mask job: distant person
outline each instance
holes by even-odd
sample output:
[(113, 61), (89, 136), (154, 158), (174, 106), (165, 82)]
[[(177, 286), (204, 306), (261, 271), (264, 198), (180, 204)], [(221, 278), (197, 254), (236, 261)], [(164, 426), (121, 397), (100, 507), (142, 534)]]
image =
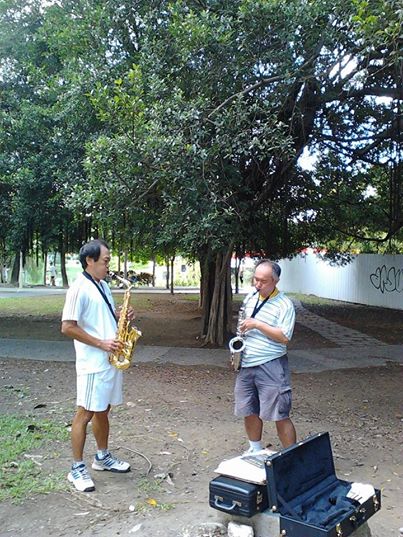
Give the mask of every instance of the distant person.
[(245, 340), (245, 348), (242, 354), (241, 368), (237, 374), (235, 389), (235, 415), (244, 418), (245, 429), (249, 440), (249, 453), (263, 449), (262, 443), (263, 421), (275, 421), (277, 433), (284, 448), (296, 443), (296, 431), (290, 418), (291, 402), (291, 388), (287, 352), (287, 345), (292, 336), (295, 323), (295, 311), (291, 300), (276, 288), (282, 270), (277, 263), (265, 259), (258, 262), (255, 268), (253, 282), (256, 289), (248, 294), (243, 302), (245, 318), (240, 325), (240, 330)]
[[(116, 338), (117, 322), (112, 295), (108, 285), (103, 281), (109, 272), (110, 254), (108, 246), (105, 241), (98, 239), (86, 243), (80, 250), (80, 261), (84, 271), (74, 282), (67, 292), (62, 318), (62, 333), (74, 339), (76, 355), (77, 389), (77, 409), (72, 423), (71, 438), (73, 461), (68, 478), (78, 491), (89, 492), (96, 489), (84, 461), (83, 456), (88, 422), (92, 421), (92, 428), (97, 446), (97, 452), (92, 464), (93, 470), (108, 471), (118, 473), (125, 473), (130, 471), (129, 463), (121, 461), (112, 455), (108, 449), (109, 431), (109, 412), (112, 405), (122, 404), (122, 371), (109, 364), (109, 354), (119, 351), (122, 345)], [(133, 311), (129, 307), (128, 318), (133, 318)]]
[(3, 283), (7, 284), (8, 282), (8, 278), (9, 268), (6, 266), (4, 266), (3, 269)]
[(50, 284), (51, 286), (55, 286), (56, 284), (56, 280), (55, 282), (57, 272), (55, 267), (53, 263), (51, 261), (49, 270), (50, 274)]

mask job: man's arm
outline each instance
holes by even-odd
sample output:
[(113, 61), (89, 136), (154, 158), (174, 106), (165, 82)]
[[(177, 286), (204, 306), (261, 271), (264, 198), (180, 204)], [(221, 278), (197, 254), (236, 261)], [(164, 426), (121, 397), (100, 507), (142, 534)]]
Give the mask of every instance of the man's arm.
[(273, 327), (265, 323), (254, 318), (248, 318), (243, 321), (240, 327), (242, 333), (252, 329), (257, 329), (269, 338), (275, 341), (284, 344), (288, 344), (289, 340), (284, 334), (280, 328)]
[(77, 323), (77, 321), (70, 320), (62, 321), (61, 330), (62, 334), (88, 345), (101, 349), (106, 352), (115, 352), (119, 350), (122, 344), (118, 340), (114, 339), (110, 339), (104, 340), (97, 338), (89, 334), (80, 327)]

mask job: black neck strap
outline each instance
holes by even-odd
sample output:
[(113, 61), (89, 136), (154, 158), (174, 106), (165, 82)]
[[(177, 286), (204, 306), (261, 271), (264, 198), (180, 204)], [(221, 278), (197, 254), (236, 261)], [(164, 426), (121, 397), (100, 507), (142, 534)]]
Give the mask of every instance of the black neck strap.
[(272, 296), (277, 294), (276, 291), (276, 289), (274, 289), (274, 291), (262, 301), (260, 303), (260, 293), (258, 296), (257, 301), (254, 308), (251, 318), (254, 318), (265, 304)]
[(101, 294), (109, 309), (116, 323), (116, 316), (112, 307), (102, 287), (102, 283), (98, 284), (94, 279), (88, 272), (84, 271), (83, 270), (83, 275), (96, 286), (96, 287)]

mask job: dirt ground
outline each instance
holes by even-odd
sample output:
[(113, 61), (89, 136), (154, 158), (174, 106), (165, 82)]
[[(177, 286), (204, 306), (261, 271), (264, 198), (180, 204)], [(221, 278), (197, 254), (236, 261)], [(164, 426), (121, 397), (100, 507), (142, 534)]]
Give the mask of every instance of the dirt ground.
[[(0, 536), (101, 536), (134, 535), (138, 537), (181, 537), (185, 527), (220, 520), (220, 513), (208, 507), (208, 485), (219, 462), (239, 454), (247, 447), (242, 422), (233, 416), (233, 393), (234, 373), (229, 369), (203, 366), (183, 367), (171, 364), (137, 364), (134, 359), (133, 367), (125, 373), (125, 404), (113, 411), (111, 418), (111, 449), (121, 458), (132, 462), (132, 473), (120, 475), (92, 471), (97, 491), (87, 494), (74, 492), (67, 483), (61, 493), (28, 497), (20, 504), (0, 503)], [(403, 524), (402, 463), (402, 432), (403, 422), (401, 366), (391, 362), (385, 367), (352, 369), (293, 375), (294, 401), (293, 419), (300, 439), (321, 431), (330, 431), (337, 476), (350, 481), (367, 482), (382, 490), (382, 509), (369, 522), (373, 537), (397, 537)], [(74, 411), (75, 389), (74, 363), (1, 360), (0, 405), (3, 413), (53, 419), (69, 426)], [(151, 311), (138, 312), (137, 323), (143, 332), (142, 344), (184, 347), (197, 347), (200, 315), (196, 305), (178, 296), (160, 295), (153, 300), (154, 306)], [(403, 344), (403, 312), (336, 303), (331, 307), (307, 306), (318, 314), (378, 338), (389, 344)], [(30, 338), (49, 340), (60, 339), (58, 319), (19, 318), (9, 319), (0, 317), (1, 337)], [(67, 473), (71, 459), (69, 443), (54, 443), (44, 446), (39, 453), (43, 473)], [(291, 349), (327, 348), (335, 345), (297, 323)], [(266, 424), (263, 441), (274, 449), (280, 449), (272, 424)], [(91, 432), (86, 447), (86, 460), (90, 464), (95, 446)]]

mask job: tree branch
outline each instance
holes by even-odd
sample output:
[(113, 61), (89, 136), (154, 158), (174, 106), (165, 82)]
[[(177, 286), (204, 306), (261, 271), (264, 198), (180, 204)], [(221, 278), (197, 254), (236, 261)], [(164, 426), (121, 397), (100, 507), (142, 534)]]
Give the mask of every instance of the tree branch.
[(230, 102), (240, 96), (245, 95), (258, 88), (269, 84), (273, 82), (279, 81), (285, 78), (288, 75), (279, 75), (266, 79), (262, 79), (258, 82), (247, 87), (243, 90), (237, 93), (230, 96), (211, 112), (206, 118), (209, 118), (216, 113), (222, 108), (226, 106)]
[(403, 226), (403, 222), (396, 222), (396, 227), (392, 227), (387, 233), (384, 238), (370, 237), (358, 234), (345, 231), (335, 226), (335, 230), (347, 237), (352, 237), (357, 240), (362, 241), (367, 241), (374, 242), (379, 244), (387, 241), (393, 237)]
[(337, 95), (338, 99), (343, 100), (350, 98), (370, 96), (383, 97), (387, 97), (391, 98), (395, 100), (403, 100), (403, 87), (390, 88), (376, 87), (365, 87), (359, 90), (343, 90)]
[(296, 76), (303, 71), (317, 58), (319, 53), (322, 46), (322, 41), (315, 48), (315, 52), (311, 56), (306, 62), (292, 73), (283, 75), (278, 75), (268, 78), (262, 79), (239, 92), (230, 96), (224, 101), (208, 115), (208, 119), (209, 118), (230, 102), (240, 96), (246, 95), (248, 93), (263, 86), (265, 86), (273, 82), (276, 82), (287, 78), (291, 78)]

